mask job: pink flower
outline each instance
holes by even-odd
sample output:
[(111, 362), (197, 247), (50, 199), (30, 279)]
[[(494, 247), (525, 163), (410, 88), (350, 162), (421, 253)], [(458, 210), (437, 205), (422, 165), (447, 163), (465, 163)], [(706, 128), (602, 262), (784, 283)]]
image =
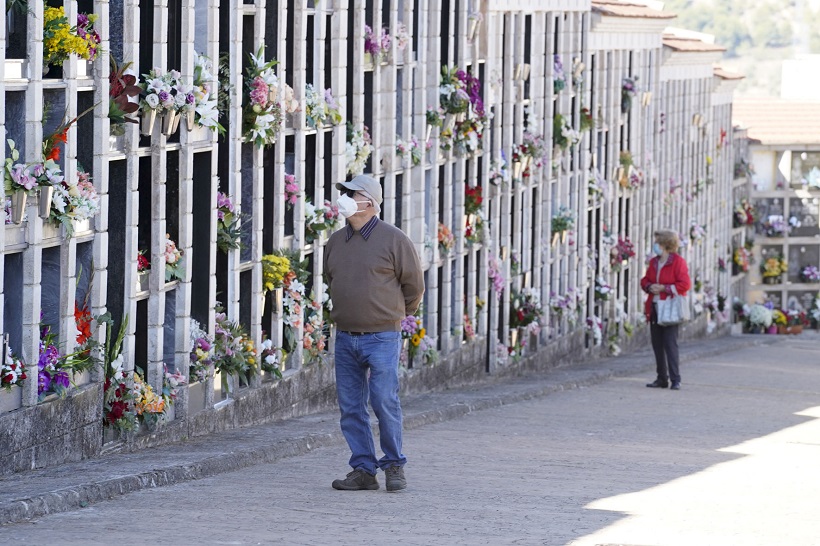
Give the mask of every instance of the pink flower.
[(252, 104), (261, 106), (262, 107), (266, 106), (269, 92), (268, 86), (261, 77), (257, 76), (253, 81), (251, 85), (253, 89), (250, 93), (250, 99)]

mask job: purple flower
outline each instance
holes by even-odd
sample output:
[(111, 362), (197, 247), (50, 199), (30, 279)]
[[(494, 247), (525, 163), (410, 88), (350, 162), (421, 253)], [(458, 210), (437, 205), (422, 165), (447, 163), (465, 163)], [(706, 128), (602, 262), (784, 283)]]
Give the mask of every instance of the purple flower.
[(80, 13), (77, 17), (77, 27), (82, 28), (84, 28), (83, 29), (89, 25), (89, 20), (86, 14), (82, 13)]
[(160, 91), (158, 94), (158, 99), (159, 97), (160, 101), (164, 103), (170, 100), (170, 95), (165, 91)]
[(55, 387), (60, 387), (67, 388), (70, 386), (70, 382), (69, 377), (67, 371), (61, 369), (56, 371), (56, 374), (52, 377)]
[(186, 96), (186, 104), (194, 104), (195, 102), (195, 97), (193, 93), (188, 93)]
[(38, 375), (38, 395), (48, 390), (51, 384), (51, 377), (49, 373), (41, 369)]

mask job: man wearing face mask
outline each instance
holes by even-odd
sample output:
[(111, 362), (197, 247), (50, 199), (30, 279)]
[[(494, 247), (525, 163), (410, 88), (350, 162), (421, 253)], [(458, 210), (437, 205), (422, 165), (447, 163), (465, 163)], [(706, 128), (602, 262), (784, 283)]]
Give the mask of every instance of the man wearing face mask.
[[(400, 229), (379, 219), (382, 190), (378, 180), (366, 175), (361, 175), (335, 186), (343, 193), (337, 201), (340, 213), (347, 219), (347, 226), (330, 236), (324, 251), (325, 272), (333, 305), (331, 317), (336, 324), (335, 363), (337, 396), (341, 414), (340, 425), (352, 453), (349, 463), (353, 470), (344, 478), (333, 481), (332, 488), (340, 490), (378, 490), (379, 484), (376, 475), (379, 468), (385, 472), (387, 491), (399, 491), (406, 487), (404, 469), (406, 458), (402, 452), (402, 415), (399, 397), (399, 359), (401, 347), (401, 320), (416, 312), (424, 292), (423, 271), (413, 243)], [(378, 419), (382, 457), (377, 459), (367, 406), (368, 399)]]

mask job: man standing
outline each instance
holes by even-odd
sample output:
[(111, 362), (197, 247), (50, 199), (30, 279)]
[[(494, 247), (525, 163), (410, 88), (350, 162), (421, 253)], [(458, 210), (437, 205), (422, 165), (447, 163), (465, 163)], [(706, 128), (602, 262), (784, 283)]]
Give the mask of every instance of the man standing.
[[(353, 470), (345, 478), (333, 481), (332, 487), (339, 490), (375, 490), (380, 487), (376, 476), (379, 467), (385, 472), (387, 491), (398, 491), (407, 487), (403, 469), (406, 459), (402, 452), (402, 415), (399, 397), (399, 361), (401, 346), (401, 319), (416, 312), (424, 292), (423, 274), (419, 258), (411, 240), (399, 228), (379, 220), (382, 190), (378, 180), (366, 175), (359, 175), (350, 181), (336, 184), (342, 194), (337, 202), (341, 214), (347, 218), (347, 226), (331, 235), (324, 251), (325, 271), (333, 304), (331, 318), (336, 323), (335, 364), (337, 394), (341, 415), (340, 426), (352, 453), (349, 463)], [(378, 419), (381, 448), (384, 456), (377, 460), (367, 407), (368, 399)]]

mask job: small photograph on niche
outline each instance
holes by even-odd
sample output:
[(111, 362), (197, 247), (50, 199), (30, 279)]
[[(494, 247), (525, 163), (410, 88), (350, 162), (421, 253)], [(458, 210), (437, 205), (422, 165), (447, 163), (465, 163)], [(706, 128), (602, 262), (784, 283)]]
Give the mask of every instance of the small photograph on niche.
[(792, 226), (790, 236), (804, 236), (811, 237), (820, 234), (820, 226), (818, 226), (818, 217), (820, 217), (820, 198), (792, 198), (789, 202), (789, 221)]
[(785, 309), (803, 312), (810, 313), (813, 307), (816, 296), (816, 292), (812, 291), (790, 291), (786, 299)]

